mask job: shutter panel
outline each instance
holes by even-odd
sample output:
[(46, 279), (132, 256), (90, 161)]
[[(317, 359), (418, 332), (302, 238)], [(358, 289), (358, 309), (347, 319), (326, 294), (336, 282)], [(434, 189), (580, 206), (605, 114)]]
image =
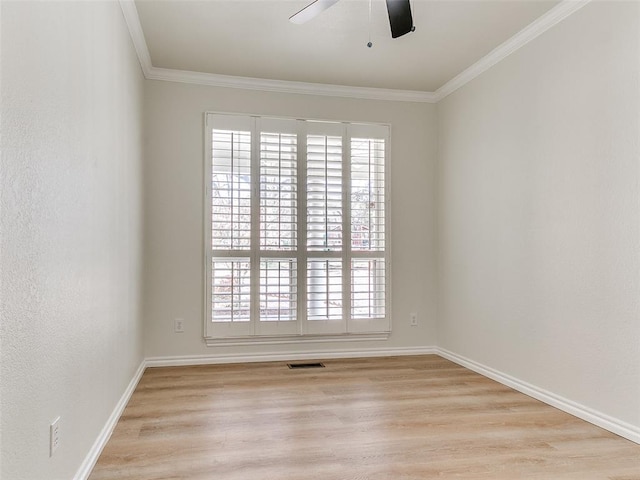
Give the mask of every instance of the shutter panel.
[(205, 210), (207, 215), (207, 242), (210, 246), (208, 254), (206, 283), (208, 292), (206, 309), (208, 321), (205, 327), (206, 336), (226, 337), (252, 334), (253, 330), (251, 319), (252, 299), (252, 273), (251, 248), (256, 245), (252, 240), (252, 184), (254, 177), (252, 173), (251, 160), (253, 153), (253, 121), (249, 116), (221, 115), (207, 115), (206, 122), (208, 129), (207, 146), (210, 156), (205, 168), (207, 181), (206, 190), (209, 195), (210, 202)]
[(342, 260), (309, 259), (307, 263), (307, 318), (310, 321), (323, 320), (339, 320), (343, 318), (342, 305)]
[(385, 173), (384, 169), (385, 155), (385, 141), (380, 139), (351, 138), (351, 246), (353, 251), (385, 251)]
[(260, 137), (260, 245), (262, 250), (296, 250), (297, 244), (297, 134), (267, 133), (261, 132)]
[(387, 213), (386, 168), (389, 130), (386, 126), (354, 124), (349, 126), (350, 140), (350, 181), (349, 202), (350, 224), (350, 261), (349, 332), (353, 333), (390, 330), (388, 308), (390, 291), (387, 255), (388, 244), (385, 218)]
[(250, 264), (249, 259), (241, 259), (219, 258), (212, 260), (212, 292), (211, 301), (213, 322), (250, 322)]
[(291, 321), (295, 321), (297, 317), (297, 263), (295, 259), (282, 259), (270, 258), (268, 259), (263, 259), (260, 264), (260, 321), (274, 322)]
[(352, 260), (351, 265), (351, 318), (356, 319), (379, 318), (384, 318), (386, 314), (385, 307), (386, 302), (385, 281), (385, 262), (383, 258), (377, 258), (373, 259), (364, 259)]
[(341, 136), (321, 135), (307, 135), (307, 250), (312, 251), (342, 251), (342, 140)]
[(227, 249), (249, 249), (251, 244), (251, 132), (223, 130), (216, 130), (212, 132), (211, 198), (212, 248), (220, 250)]

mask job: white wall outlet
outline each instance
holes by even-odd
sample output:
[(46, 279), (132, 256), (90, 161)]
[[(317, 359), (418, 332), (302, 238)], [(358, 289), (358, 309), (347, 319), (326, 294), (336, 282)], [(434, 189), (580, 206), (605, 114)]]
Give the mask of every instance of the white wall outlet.
[(50, 425), (50, 457), (52, 457), (55, 452), (58, 448), (60, 443), (60, 417), (57, 417)]
[(415, 313), (410, 313), (410, 325), (413, 326), (417, 326), (418, 324), (418, 322), (417, 313), (413, 312)]
[(174, 332), (177, 333), (183, 333), (184, 331), (184, 319), (180, 318), (175, 318), (174, 321)]

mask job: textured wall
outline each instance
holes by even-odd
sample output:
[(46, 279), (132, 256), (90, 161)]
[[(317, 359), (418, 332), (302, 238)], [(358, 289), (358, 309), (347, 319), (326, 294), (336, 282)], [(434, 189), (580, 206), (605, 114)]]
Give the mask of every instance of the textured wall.
[[(0, 209), (2, 283), (1, 293), (1, 402), (2, 460), (0, 478), (8, 480), (70, 480), (75, 474), (143, 358), (140, 315), (141, 233), (141, 120), (143, 79), (118, 2), (2, 2), (1, 36), (2, 151)], [(49, 458), (49, 423), (61, 415), (61, 445), (53, 458)]]
[(438, 238), (439, 270), (438, 337), (440, 346), (640, 428), (640, 149), (638, 141), (640, 134), (640, 4), (636, 2), (592, 2), (443, 101), (438, 106), (439, 147), (438, 170)]
[[(328, 350), (428, 346), (435, 345), (434, 196), (435, 130), (435, 105), (333, 98), (237, 90), (154, 81), (145, 84), (145, 151), (145, 335), (147, 356), (262, 353), (275, 351)], [(391, 123), (391, 218), (393, 305), (392, 310), (393, 333), (389, 341), (348, 343), (212, 348), (207, 348), (203, 342), (203, 251), (203, 114), (206, 110), (325, 119)], [(185, 333), (173, 333), (174, 317), (185, 318)], [(420, 327), (409, 327), (409, 314), (412, 310), (419, 313)]]

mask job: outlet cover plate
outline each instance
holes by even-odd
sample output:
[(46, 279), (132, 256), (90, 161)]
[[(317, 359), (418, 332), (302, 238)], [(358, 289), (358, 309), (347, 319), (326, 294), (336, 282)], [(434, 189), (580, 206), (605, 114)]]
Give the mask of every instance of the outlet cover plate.
[(58, 448), (60, 443), (60, 417), (57, 417), (50, 425), (50, 457), (52, 457)]
[(184, 331), (184, 319), (180, 318), (175, 318), (174, 321), (174, 332), (177, 333), (183, 333)]

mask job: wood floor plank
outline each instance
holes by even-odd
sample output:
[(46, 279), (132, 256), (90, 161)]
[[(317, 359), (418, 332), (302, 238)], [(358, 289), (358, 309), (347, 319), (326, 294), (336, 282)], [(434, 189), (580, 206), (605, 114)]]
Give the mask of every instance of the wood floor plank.
[(284, 362), (186, 367), (150, 368), (145, 372), (92, 473), (89, 480), (421, 480), (434, 478), (511, 480), (522, 479), (569, 480), (640, 480), (640, 446), (432, 354), (423, 356), (338, 360), (323, 360), (325, 369), (290, 370)]

